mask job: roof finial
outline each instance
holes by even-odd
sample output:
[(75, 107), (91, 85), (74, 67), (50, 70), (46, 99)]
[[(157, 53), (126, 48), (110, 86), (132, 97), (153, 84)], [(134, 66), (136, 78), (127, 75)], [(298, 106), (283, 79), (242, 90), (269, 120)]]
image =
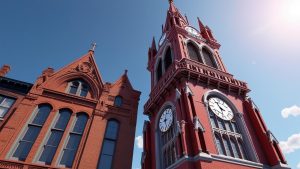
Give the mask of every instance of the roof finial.
[(96, 46), (97, 46), (95, 42), (91, 43), (90, 51), (93, 51), (94, 53)]
[(128, 71), (126, 68), (124, 71), (124, 75), (127, 75)]
[(173, 0), (169, 0), (170, 5), (172, 2), (173, 4)]

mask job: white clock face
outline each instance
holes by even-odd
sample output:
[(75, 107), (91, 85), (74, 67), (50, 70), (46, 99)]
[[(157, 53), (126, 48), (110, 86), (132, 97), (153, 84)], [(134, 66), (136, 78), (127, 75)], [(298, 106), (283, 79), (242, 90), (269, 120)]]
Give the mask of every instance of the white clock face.
[(200, 35), (199, 31), (192, 27), (185, 27), (185, 30), (190, 34), (194, 36), (199, 37)]
[(159, 125), (160, 130), (163, 132), (169, 131), (167, 130), (171, 127), (173, 120), (173, 113), (171, 108), (167, 108), (162, 114), (160, 118)]
[(159, 41), (159, 46), (161, 46), (165, 40), (166, 36), (166, 33), (164, 33), (161, 37)]
[(228, 121), (232, 119), (234, 116), (234, 115), (231, 109), (224, 101), (217, 97), (211, 97), (208, 101), (209, 106), (212, 112), (222, 119), (224, 120), (228, 120)]

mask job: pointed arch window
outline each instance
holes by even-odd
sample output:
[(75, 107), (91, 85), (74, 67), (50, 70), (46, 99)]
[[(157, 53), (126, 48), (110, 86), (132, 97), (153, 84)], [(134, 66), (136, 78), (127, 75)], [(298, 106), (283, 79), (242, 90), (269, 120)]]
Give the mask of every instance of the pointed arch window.
[[(158, 129), (158, 133), (159, 148), (158, 150), (162, 161), (161, 162), (162, 168), (167, 168), (176, 162), (177, 158), (177, 146), (176, 148), (177, 141), (177, 136), (176, 134), (177, 130), (175, 121), (175, 114), (174, 110), (170, 107), (166, 107), (162, 112), (165, 112), (169, 110), (171, 111), (173, 115), (173, 119), (172, 122), (167, 130), (163, 132), (162, 130)], [(158, 123), (158, 128), (159, 128), (160, 123), (163, 123), (160, 119)], [(162, 114), (160, 118), (163, 116), (163, 113), (160, 114)], [(167, 116), (168, 115), (164, 116), (167, 117)]]
[(170, 47), (168, 47), (166, 51), (164, 59), (164, 63), (165, 71), (167, 71), (169, 67), (172, 63), (172, 59), (173, 61), (172, 56), (172, 52)]
[(27, 128), (24, 134), (19, 141), (17, 147), (12, 156), (12, 157), (22, 161), (25, 161), (32, 147), (40, 132), (42, 128), (52, 109), (52, 108), (50, 105), (46, 104), (41, 104), (43, 105), (39, 105), (34, 114), (35, 114), (33, 119), (31, 119), (27, 126)]
[(75, 81), (70, 81), (68, 86), (69, 86), (67, 91), (69, 94), (78, 95), (76, 96), (86, 97), (88, 93), (89, 89), (89, 86), (82, 80), (73, 80)]
[(71, 168), (79, 146), (86, 124), (88, 120), (88, 116), (84, 113), (77, 113), (75, 123), (69, 134), (68, 140), (66, 144), (63, 149), (62, 156), (60, 160), (59, 164), (66, 167)]
[(189, 42), (187, 45), (189, 56), (190, 59), (198, 62), (203, 63), (198, 49), (193, 43)]
[(50, 135), (46, 142), (47, 143), (43, 146), (43, 150), (39, 159), (39, 161), (43, 162), (48, 165), (50, 165), (52, 161), (54, 156), (62, 137), (70, 118), (72, 113), (70, 110), (66, 109), (61, 109), (59, 111), (57, 119), (54, 125), (52, 126)]
[(161, 59), (159, 59), (156, 70), (156, 82), (158, 82), (162, 76), (162, 63)]
[(210, 51), (209, 52), (207, 48), (203, 48), (202, 51), (203, 56), (205, 64), (211, 67), (217, 68), (217, 66), (214, 60), (214, 58)]
[(102, 148), (99, 159), (98, 165), (98, 169), (110, 169), (112, 168), (113, 160), (115, 149), (117, 142), (118, 135), (119, 131), (119, 127), (120, 125), (118, 121), (114, 120), (109, 120), (107, 124), (107, 125), (103, 142)]
[[(237, 125), (236, 118), (238, 117), (234, 116), (231, 120), (226, 120), (222, 119), (219, 117), (212, 111), (210, 106), (208, 106), (209, 119), (210, 119), (211, 126), (213, 130), (216, 143), (216, 147), (219, 154), (236, 158), (245, 159), (247, 160), (246, 153), (244, 146), (245, 146), (241, 140), (243, 140), (243, 136), (240, 131), (240, 130)], [(222, 99), (225, 104), (230, 105), (227, 101)], [(208, 101), (210, 97), (218, 97), (214, 95), (215, 96), (208, 96), (207, 99)], [(215, 107), (212, 108), (215, 109)]]

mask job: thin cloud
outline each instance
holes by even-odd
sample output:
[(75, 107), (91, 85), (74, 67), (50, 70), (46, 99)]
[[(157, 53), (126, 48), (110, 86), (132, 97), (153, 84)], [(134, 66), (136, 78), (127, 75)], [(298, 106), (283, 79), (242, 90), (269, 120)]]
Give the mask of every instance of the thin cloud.
[(280, 141), (280, 144), (279, 144), (282, 150), (285, 154), (288, 154), (294, 152), (299, 149), (300, 149), (300, 133), (298, 134), (294, 134), (287, 139), (287, 141)]
[(143, 147), (143, 136), (137, 136), (135, 139), (136, 144), (138, 148), (142, 149)]
[(284, 108), (281, 112), (282, 117), (284, 118), (288, 118), (290, 116), (295, 116), (293, 117), (300, 116), (300, 107), (299, 107), (296, 105), (286, 108)]
[(297, 165), (297, 168), (300, 169), (300, 161)]

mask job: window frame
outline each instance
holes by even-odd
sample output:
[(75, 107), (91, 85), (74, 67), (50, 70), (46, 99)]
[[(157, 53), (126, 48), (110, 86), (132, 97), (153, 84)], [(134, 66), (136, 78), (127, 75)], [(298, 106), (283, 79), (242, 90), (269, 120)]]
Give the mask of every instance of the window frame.
[[(6, 110), (2, 116), (0, 114), (0, 121), (3, 120), (8, 113), (14, 105), (16, 103), (17, 99), (13, 97), (8, 96), (0, 94), (0, 97), (2, 97), (2, 100), (0, 100), (0, 108), (2, 109), (6, 109)], [(8, 99), (13, 101), (11, 105), (7, 107), (3, 105), (2, 105), (5, 100), (6, 100)]]
[[(68, 82), (68, 85), (66, 89), (66, 93), (70, 94), (71, 95), (79, 96), (80, 97), (84, 97), (84, 98), (88, 96), (88, 94), (90, 91), (90, 87), (84, 80), (78, 79), (74, 79), (76, 80), (72, 80)], [(76, 93), (71, 93), (72, 87), (72, 86), (74, 82), (77, 82), (78, 83), (78, 87), (76, 89)], [(81, 95), (84, 90), (86, 93), (86, 95), (85, 96), (81, 96)], [(86, 86), (86, 88), (83, 87)]]
[[(245, 162), (249, 161), (259, 163), (259, 161), (257, 157), (256, 149), (255, 149), (250, 135), (246, 124), (244, 120), (243, 114), (239, 112), (235, 106), (227, 96), (218, 90), (217, 89), (213, 89), (206, 92), (203, 96), (203, 101), (205, 104), (206, 109), (207, 113), (207, 117), (210, 123), (211, 131), (213, 135), (215, 146), (216, 152), (218, 153), (214, 155), (219, 158), (228, 160), (232, 161), (233, 160), (237, 160), (241, 162)], [(222, 130), (220, 131), (229, 137), (227, 138), (233, 137), (238, 144), (239, 151), (241, 151), (240, 146), (238, 141), (240, 140), (243, 145), (244, 154), (245, 156), (241, 158), (236, 158), (231, 156), (223, 155), (220, 153), (216, 145), (216, 139), (214, 135), (215, 133), (219, 133), (221, 132), (217, 130), (219, 129), (214, 130), (210, 120), (210, 112), (208, 104), (208, 99), (211, 97), (218, 97), (228, 104), (228, 105), (232, 110), (234, 114), (235, 125), (237, 129), (237, 134), (234, 132), (226, 130)]]
[[(46, 124), (49, 117), (53, 110), (53, 106), (47, 103), (41, 103), (43, 104), (35, 105), (37, 106), (33, 109), (32, 113), (29, 118), (25, 124), (26, 127), (23, 127), (23, 128), (20, 132), (13, 145), (13, 149), (10, 150), (7, 156), (7, 158), (14, 160), (21, 161), (26, 161), (27, 158), (30, 153), (31, 150), (33, 145), (34, 145), (36, 140), (39, 136), (42, 129), (43, 129), (45, 122)], [(30, 126), (40, 127), (40, 130), (35, 139), (35, 140), (32, 145), (25, 159), (23, 160), (17, 157), (14, 157), (14, 155), (20, 144), (20, 140), (21, 142), (26, 134), (27, 134), (29, 127)], [(50, 110), (47, 117), (45, 119), (44, 123), (41, 125), (33, 124), (34, 119), (36, 118), (39, 111), (39, 107), (42, 106), (47, 106), (51, 109)]]
[[(67, 108), (61, 108), (63, 109), (59, 109), (51, 124), (43, 141), (40, 145), (40, 146), (36, 155), (34, 159), (34, 161), (35, 161), (39, 164), (48, 165), (52, 165), (50, 164), (46, 164), (46, 162), (40, 160), (41, 157), (45, 148), (44, 148), (49, 140), (51, 136), (53, 130), (54, 131), (61, 131), (62, 133), (62, 135), (58, 144), (56, 148), (56, 150), (52, 159), (52, 163), (51, 161), (52, 164), (55, 156), (59, 151), (59, 145), (65, 140), (62, 140), (65, 134), (70, 122), (72, 119), (72, 114), (73, 114), (72, 110), (71, 110)], [(60, 117), (60, 111), (68, 111), (70, 114), (69, 118), (65, 127), (64, 130), (57, 128), (55, 128), (56, 125)], [(54, 147), (52, 144), (51, 147)]]
[[(60, 150), (59, 151), (59, 155), (56, 161), (56, 163), (58, 167), (71, 168), (73, 167), (74, 163), (75, 160), (80, 148), (80, 146), (83, 140), (83, 135), (84, 137), (90, 118), (90, 117), (87, 113), (83, 112), (78, 112), (80, 113), (76, 113), (75, 117), (71, 117), (70, 121), (68, 122), (72, 124), (71, 125), (67, 132), (68, 135), (65, 139), (64, 143)], [(70, 140), (71, 136), (71, 134), (78, 135), (80, 135), (80, 140), (77, 147), (71, 167), (66, 166), (65, 164), (61, 164), (62, 158), (63, 160), (64, 152), (64, 151)], [(79, 117), (81, 115), (86, 116), (87, 118), (84, 128), (82, 132), (82, 133), (75, 132), (73, 131), (75, 126), (78, 119), (78, 115)]]
[[(111, 156), (111, 168), (113, 168), (113, 164), (114, 164), (113, 162), (115, 158), (116, 150), (118, 142), (120, 132), (121, 124), (119, 121), (113, 118), (107, 121), (106, 127), (103, 139), (101, 148), (100, 153), (98, 158), (97, 169), (99, 169), (101, 160), (103, 156), (101, 155), (110, 156)], [(109, 139), (106, 135), (109, 130), (108, 126), (110, 122), (117, 122), (115, 123), (119, 126), (117, 126), (117, 130), (115, 131), (117, 131), (115, 139), (110, 138)], [(103, 151), (105, 143), (105, 141), (113, 141), (114, 143), (114, 149), (112, 155), (104, 154)]]

